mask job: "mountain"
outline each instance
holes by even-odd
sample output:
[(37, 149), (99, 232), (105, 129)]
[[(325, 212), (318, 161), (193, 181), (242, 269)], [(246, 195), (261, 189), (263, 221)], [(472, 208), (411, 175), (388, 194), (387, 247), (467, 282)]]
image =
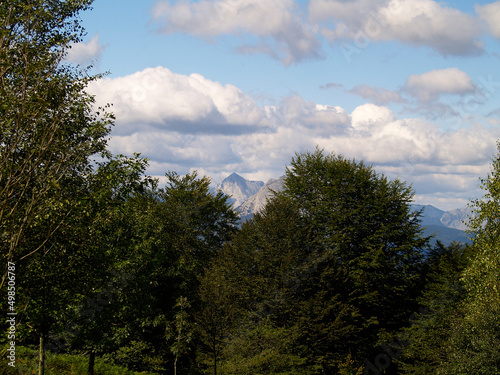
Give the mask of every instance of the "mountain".
[(422, 210), (421, 225), (424, 229), (423, 235), (434, 235), (434, 238), (432, 242), (441, 241), (444, 245), (448, 245), (454, 241), (459, 241), (463, 243), (469, 243), (471, 242), (466, 232), (468, 219), (472, 216), (473, 213), (471, 208), (467, 207), (446, 211), (441, 210), (431, 205), (415, 205), (417, 204), (411, 206), (415, 211)]
[(422, 226), (430, 226), (432, 225), (443, 226), (464, 231), (468, 229), (467, 223), (474, 215), (473, 209), (469, 206), (448, 211), (442, 211), (430, 205), (411, 205), (416, 210), (423, 209)]
[(424, 228), (423, 235), (426, 236), (434, 236), (430, 243), (436, 243), (438, 240), (446, 246), (450, 244), (454, 241), (465, 243), (471, 243), (469, 236), (465, 231), (453, 228), (446, 227), (441, 225), (429, 225)]
[(441, 210), (431, 205), (423, 205), (413, 204), (412, 207), (413, 211), (418, 211), (423, 210), (421, 218), (421, 225), (425, 227), (430, 226), (443, 226), (445, 225), (441, 222), (441, 218), (445, 215), (446, 211)]
[(467, 224), (468, 220), (474, 216), (472, 207), (465, 207), (458, 209), (452, 210), (447, 212), (442, 216), (441, 221), (445, 226), (452, 228), (463, 230), (467, 230)]
[(221, 190), (226, 195), (230, 196), (230, 201), (236, 208), (240, 206), (249, 198), (260, 190), (265, 183), (261, 181), (249, 181), (235, 173), (233, 173), (226, 178), (217, 186), (217, 190)]
[[(272, 196), (273, 192), (278, 192), (282, 190), (285, 176), (275, 179), (271, 179), (265, 183), (258, 181), (248, 181), (234, 172), (219, 185), (218, 189), (230, 196), (236, 210), (239, 214), (242, 222), (251, 218), (264, 207), (268, 199)], [(424, 229), (423, 235), (434, 235), (433, 243), (438, 240), (447, 245), (454, 241), (459, 241), (463, 243), (470, 243), (468, 236), (464, 230), (467, 229), (466, 223), (473, 213), (471, 208), (466, 207), (448, 211), (441, 210), (431, 205), (420, 205), (415, 204), (411, 207), (415, 211), (422, 210), (421, 225)]]
[(284, 181), (284, 176), (282, 176), (278, 179), (271, 179), (255, 194), (249, 198), (241, 205), (237, 209), (240, 215), (242, 221), (244, 221), (251, 218), (255, 213), (260, 211), (267, 204), (267, 200), (271, 198), (274, 192), (278, 192), (282, 190)]

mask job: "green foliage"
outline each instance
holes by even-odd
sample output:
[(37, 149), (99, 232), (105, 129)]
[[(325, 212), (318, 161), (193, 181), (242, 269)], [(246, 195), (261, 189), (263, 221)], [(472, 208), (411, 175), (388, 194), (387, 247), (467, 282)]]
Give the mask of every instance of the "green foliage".
[(295, 206), (287, 200), (277, 199), (269, 203), (262, 213), (243, 225), (241, 230), (223, 250), (203, 279), (201, 286), (202, 309), (198, 317), (198, 322), (201, 332), (201, 337), (212, 361), (207, 361), (212, 368), (219, 366), (218, 361), (226, 361), (236, 368), (239, 361), (243, 361), (243, 357), (232, 358), (232, 354), (237, 354), (237, 350), (224, 350), (230, 337), (239, 326), (244, 325), (251, 331), (253, 325), (248, 320), (248, 314), (253, 315), (252, 322), (258, 325), (261, 319), (271, 319), (276, 325), (276, 330), (281, 330), (281, 324), (285, 322), (293, 312), (294, 306), (292, 302), (303, 271), (307, 271), (307, 267), (304, 263), (309, 247), (305, 241), (305, 232), (296, 226), (299, 214)]
[(224, 360), (221, 365), (222, 373), (227, 374), (253, 374), (257, 375), (278, 374), (282, 375), (303, 374), (316, 374), (320, 366), (308, 364), (307, 359), (300, 356), (294, 347), (297, 338), (293, 336), (294, 332), (283, 327), (278, 327), (268, 318), (255, 323), (240, 327), (229, 339), (228, 344), (223, 355)]
[[(94, 98), (85, 92), (87, 84), (101, 76), (89, 76), (88, 71), (64, 63), (63, 58), (72, 44), (80, 41), (84, 33), (77, 15), (90, 7), (92, 0), (58, 1), (31, 0), (25, 1), (0, 2), (0, 231), (1, 260), (14, 262), (23, 275), (17, 283), (16, 305), (19, 309), (20, 339), (35, 341), (34, 334), (47, 339), (49, 335), (64, 335), (65, 344), (71, 343), (75, 346), (109, 346), (109, 308), (105, 315), (93, 313), (89, 324), (81, 324), (78, 316), (79, 306), (103, 291), (101, 287), (112, 279), (110, 272), (122, 261), (117, 244), (120, 211), (125, 201), (146, 185), (142, 178), (146, 162), (139, 158), (112, 157), (106, 149), (107, 140), (114, 117), (103, 109), (94, 107)], [(2, 286), (6, 276), (2, 273)], [(78, 336), (79, 344), (73, 337)]]
[[(106, 153), (106, 140), (113, 118), (110, 114), (95, 112), (93, 107), (94, 99), (84, 91), (86, 84), (98, 77), (91, 77), (67, 65), (62, 64), (61, 60), (70, 44), (79, 41), (83, 31), (76, 18), (79, 12), (88, 8), (91, 0), (46, 2), (39, 0), (21, 1), (0, 2), (0, 95), (1, 99), (0, 112), (0, 217), (2, 261), (17, 261), (29, 256), (42, 248), (66, 218), (60, 213), (69, 211), (63, 187), (71, 184), (76, 191), (82, 177), (91, 172), (90, 158), (94, 155)], [(52, 222), (38, 242), (28, 241), (24, 231), (50, 217)]]
[[(241, 229), (225, 247), (202, 283), (202, 291), (210, 296), (209, 290), (223, 290), (227, 295), (219, 302), (223, 307), (211, 311), (226, 316), (224, 330), (219, 330), (219, 352), (212, 351), (223, 366), (223, 371), (237, 372), (245, 364), (247, 373), (284, 373), (302, 370), (306, 373), (335, 372), (352, 373), (362, 371), (364, 359), (374, 352), (380, 336), (388, 332), (394, 333), (406, 323), (416, 304), (415, 298), (419, 294), (420, 274), (424, 267), (422, 252), (427, 246), (428, 239), (422, 237), (417, 216), (412, 213), (409, 204), (413, 192), (400, 181), (389, 181), (361, 163), (318, 152), (296, 155), (287, 171), (284, 191), (269, 202), (260, 214), (243, 224)], [(278, 349), (273, 350), (261, 343), (267, 340), (274, 342)], [(207, 287), (216, 276), (218, 289)], [(283, 366), (283, 358), (294, 364), (294, 368)]]
[[(411, 211), (412, 190), (399, 180), (389, 181), (386, 177), (379, 175), (368, 165), (333, 154), (325, 156), (322, 151), (297, 155), (286, 173), (284, 194), (298, 204), (304, 222), (313, 228), (321, 256), (317, 269), (316, 289), (311, 290), (311, 299), (305, 303), (312, 314), (303, 328), (315, 332), (315, 342), (322, 342), (322, 346), (312, 344), (313, 354), (329, 368), (349, 353), (360, 363), (364, 355), (368, 357), (382, 332), (394, 332), (403, 326), (416, 306), (415, 299), (419, 292), (423, 250), (427, 248), (428, 238), (422, 237), (418, 219)], [(343, 331), (347, 336), (342, 339), (335, 334)]]
[[(57, 355), (48, 353), (45, 375), (59, 375), (63, 374), (84, 375), (88, 375), (88, 366), (86, 358), (78, 355), (59, 354)], [(38, 370), (38, 351), (24, 347), (18, 346), (16, 349), (17, 360), (16, 358), (16, 367), (12, 368), (8, 366), (2, 367), (2, 374), (15, 375), (37, 374)], [(152, 375), (152, 373), (130, 371), (125, 368), (97, 359), (95, 369), (95, 375)]]
[(498, 374), (500, 370), (500, 293), (499, 289), (500, 281), (500, 154), (500, 141), (498, 147), (499, 151), (492, 163), (492, 171), (482, 183), (482, 187), (485, 191), (484, 199), (474, 201), (476, 217), (471, 224), (471, 230), (474, 235), (473, 247), (474, 251), (470, 264), (466, 269), (462, 278), (467, 294), (466, 298), (461, 308), (463, 318), (454, 324), (451, 331), (450, 346), (450, 353), (447, 361), (443, 366), (445, 371), (457, 374)]
[(206, 368), (213, 368), (215, 374), (222, 358), (222, 352), (226, 344), (227, 337), (234, 326), (240, 311), (234, 297), (241, 292), (236, 285), (229, 281), (226, 273), (227, 269), (215, 262), (200, 280), (199, 294), (201, 307), (196, 314), (196, 320), (197, 334), (199, 338), (199, 362), (203, 364)]
[(410, 328), (406, 331), (410, 345), (404, 352), (401, 366), (406, 374), (480, 374), (489, 375), (498, 374), (500, 370), (500, 296), (498, 290), (500, 278), (499, 234), (500, 190), (500, 154), (493, 161), (492, 172), (481, 184), (486, 193), (483, 199), (474, 201), (476, 217), (469, 223), (473, 241), (472, 246), (464, 251), (456, 245), (440, 249), (430, 255), (431, 265), (428, 275), (428, 283), (420, 301), (426, 308), (425, 314), (418, 315)]
[[(201, 303), (198, 291), (200, 280), (211, 261), (221, 249), (223, 244), (234, 230), (237, 217), (223, 194), (210, 194), (210, 181), (207, 177), (198, 178), (196, 173), (180, 176), (174, 173), (167, 173), (168, 181), (164, 189), (155, 187), (127, 201), (127, 217), (133, 220), (131, 230), (135, 234), (129, 249), (130, 258), (122, 267), (132, 278), (119, 297), (124, 307), (119, 313), (115, 321), (123, 322), (126, 333), (121, 349), (117, 355), (117, 361), (132, 368), (143, 368), (158, 371), (170, 371), (176, 362), (179, 372), (185, 372), (195, 359), (196, 335), (191, 336), (191, 315), (198, 311)], [(140, 343), (151, 349), (149, 355), (141, 362), (142, 350), (133, 355), (134, 348), (140, 348)], [(173, 334), (165, 338), (165, 325), (168, 321)], [(123, 348), (128, 348), (129, 358), (138, 357), (132, 361), (127, 361)], [(190, 307), (178, 305), (181, 300), (189, 301)], [(179, 328), (183, 332), (179, 338)], [(132, 341), (139, 344), (131, 345)]]
[(174, 365), (174, 374), (177, 374), (177, 365), (178, 359), (189, 351), (191, 343), (193, 339), (193, 326), (190, 320), (190, 316), (188, 312), (190, 305), (187, 298), (181, 296), (175, 306), (178, 310), (174, 317), (174, 321), (167, 325), (166, 336), (167, 339), (172, 342), (170, 349), (171, 353), (175, 356)]
[(357, 365), (355, 360), (353, 360), (353, 359), (350, 353), (349, 353), (343, 361), (338, 365), (339, 371), (339, 375), (361, 375), (363, 372), (363, 366), (361, 366)]
[(442, 364), (447, 361), (449, 350), (449, 338), (453, 325), (461, 319), (460, 306), (465, 295), (464, 286), (460, 279), (460, 275), (468, 264), (471, 249), (454, 243), (447, 247), (439, 243), (428, 255), (428, 269), (426, 273), (426, 283), (423, 294), (418, 300), (421, 305), (419, 312), (412, 316), (410, 327), (404, 330), (404, 339), (409, 345), (405, 347), (399, 360), (399, 366), (403, 374), (440, 374), (442, 370)]

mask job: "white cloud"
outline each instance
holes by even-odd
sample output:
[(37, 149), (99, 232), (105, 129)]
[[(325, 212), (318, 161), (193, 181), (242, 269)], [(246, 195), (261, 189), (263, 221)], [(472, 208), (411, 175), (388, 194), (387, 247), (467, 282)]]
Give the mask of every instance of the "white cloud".
[(65, 60), (69, 62), (74, 63), (81, 65), (90, 64), (100, 59), (102, 54), (105, 49), (106, 48), (99, 43), (99, 34), (96, 34), (86, 43), (83, 42), (71, 45), (65, 58)]
[(361, 45), (370, 41), (398, 41), (417, 46), (429, 46), (444, 55), (463, 55), (476, 54), (483, 51), (483, 47), (478, 38), (481, 34), (481, 25), (478, 19), (453, 8), (444, 6), (432, 0), (355, 0), (347, 2), (343, 0), (311, 0), (309, 4), (309, 18), (311, 22), (323, 23), (322, 32), (325, 37), (331, 41), (342, 40), (350, 40)]
[[(485, 52), (480, 38), (486, 31), (485, 23), (495, 37), (500, 38), (500, 1), (482, 6), (476, 6), (477, 15), (464, 13), (457, 9), (434, 0), (310, 0), (307, 7), (308, 15), (304, 15), (297, 0), (182, 0), (174, 1), (159, 0), (152, 10), (152, 16), (162, 34), (185, 33), (211, 41), (220, 36), (229, 35), (239, 37), (241, 42), (235, 49), (244, 54), (266, 54), (288, 65), (310, 58), (322, 57), (322, 38), (332, 42), (347, 42), (360, 49), (373, 41), (395, 41), (415, 46), (425, 46), (433, 49), (444, 55), (475, 55)], [(255, 41), (249, 44), (248, 39)]]
[(489, 27), (491, 32), (494, 37), (500, 39), (500, 1), (493, 2), (495, 3), (488, 4), (481, 6), (476, 4), (476, 11), (480, 17), (486, 22)]
[[(402, 118), (385, 106), (368, 103), (357, 107), (350, 113), (338, 106), (315, 103), (296, 96), (284, 98), (278, 105), (262, 107), (236, 87), (211, 81), (197, 74), (186, 76), (173, 73), (167, 69), (159, 67), (121, 78), (105, 79), (93, 84), (89, 89), (97, 98), (100, 103), (113, 102), (117, 119), (110, 143), (112, 152), (129, 154), (140, 152), (152, 160), (148, 173), (161, 176), (168, 170), (174, 170), (181, 174), (196, 169), (216, 178), (235, 171), (246, 176), (258, 176), (263, 179), (280, 176), (296, 152), (311, 151), (317, 146), (375, 165), (376, 170), (391, 177), (399, 177), (413, 183), (421, 197), (441, 203), (441, 207), (456, 208), (458, 203), (472, 197), (472, 187), (478, 182), (478, 171), (487, 171), (490, 159), (496, 152), (495, 140), (500, 138), (500, 128), (479, 125), (458, 131), (444, 132), (435, 124), (416, 118)], [(429, 89), (437, 95), (443, 92), (459, 92), (465, 86), (429, 85), (425, 75), (416, 87)]]
[(383, 106), (379, 106), (374, 104), (369, 103), (357, 107), (351, 114), (352, 126), (356, 131), (361, 132), (370, 132), (373, 127), (375, 127), (392, 122), (396, 118), (393, 112), (388, 108)]
[(405, 90), (422, 101), (427, 101), (434, 100), (444, 94), (451, 94), (462, 95), (474, 93), (477, 89), (472, 80), (466, 73), (457, 68), (446, 68), (448, 69), (434, 70), (418, 75), (411, 75), (407, 80), (405, 86)]
[(211, 38), (223, 35), (243, 35), (250, 34), (261, 38), (261, 42), (256, 45), (243, 45), (238, 49), (243, 53), (265, 53), (279, 59), (286, 65), (297, 62), (309, 57), (318, 57), (320, 45), (314, 32), (301, 18), (296, 3), (292, 0), (220, 0), (212, 1), (203, 0), (196, 2), (181, 1), (171, 5), (169, 1), (159, 1), (153, 9), (153, 16), (155, 21), (160, 21), (162, 25), (160, 29), (162, 33), (170, 33), (181, 32), (204, 38)]
[(143, 126), (151, 126), (168, 131), (183, 133), (242, 133), (252, 131), (256, 128), (261, 128), (269, 125), (263, 109), (259, 107), (251, 98), (245, 95), (236, 87), (232, 85), (223, 85), (217, 82), (211, 81), (198, 74), (192, 74), (188, 76), (176, 74), (163, 67), (157, 67), (144, 70), (125, 77), (114, 78), (106, 78), (91, 84), (90, 90), (97, 98), (100, 104), (113, 103), (115, 113), (120, 119), (120, 125), (116, 132), (120, 134), (134, 133), (139, 122)]

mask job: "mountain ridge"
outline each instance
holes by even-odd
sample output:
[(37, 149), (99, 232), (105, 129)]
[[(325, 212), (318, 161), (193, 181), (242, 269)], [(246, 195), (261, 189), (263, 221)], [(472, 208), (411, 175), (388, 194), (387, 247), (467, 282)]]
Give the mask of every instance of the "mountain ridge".
[[(270, 179), (265, 183), (261, 181), (249, 181), (236, 173), (232, 173), (221, 182), (217, 187), (217, 189), (230, 196), (230, 200), (240, 217), (241, 222), (251, 219), (253, 215), (263, 209), (267, 202), (272, 196), (273, 192), (279, 192), (283, 190), (284, 180), (284, 175), (276, 179)], [(438, 240), (447, 245), (454, 241), (459, 241), (465, 243), (470, 242), (465, 231), (467, 228), (466, 222), (473, 216), (473, 210), (468, 206), (447, 211), (441, 210), (431, 205), (411, 204), (413, 211), (417, 211), (422, 210), (421, 223), (424, 235), (430, 235), (434, 234), (434, 242)]]

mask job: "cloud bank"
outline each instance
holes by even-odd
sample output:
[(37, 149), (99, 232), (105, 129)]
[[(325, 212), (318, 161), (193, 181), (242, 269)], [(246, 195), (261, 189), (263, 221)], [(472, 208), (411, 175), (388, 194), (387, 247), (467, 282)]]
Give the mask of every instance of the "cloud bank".
[(309, 0), (306, 7), (302, 7), (295, 0), (230, 0), (170, 1), (162, 0), (157, 2), (152, 10), (152, 16), (161, 34), (184, 33), (212, 41), (221, 36), (234, 36), (240, 39), (238, 51), (242, 53), (261, 53), (269, 55), (287, 65), (323, 56), (322, 46), (325, 39), (335, 47), (347, 43), (359, 47), (371, 42), (394, 41), (413, 46), (430, 48), (445, 56), (452, 55), (459, 56), (480, 54), (484, 52), (481, 36), (489, 34), (500, 39), (500, 1), (476, 7), (476, 14), (466, 14), (457, 9), (432, 0)]
[(330, 41), (345, 40), (396, 41), (416, 46), (427, 46), (444, 55), (464, 55), (477, 54), (483, 52), (483, 46), (478, 39), (482, 32), (481, 23), (478, 18), (450, 7), (445, 7), (435, 1), (429, 0), (355, 0), (347, 2), (342, 0), (310, 0), (309, 5), (309, 18), (311, 22), (322, 23), (321, 33)]
[[(419, 202), (434, 204), (441, 208), (455, 208), (466, 204), (471, 195), (477, 193), (478, 178), (485, 176), (489, 169), (490, 159), (496, 152), (495, 140), (500, 138), (500, 129), (476, 123), (456, 131), (443, 131), (436, 124), (417, 118), (400, 117), (386, 106), (369, 103), (357, 107), (350, 113), (337, 105), (315, 103), (296, 96), (284, 97), (276, 106), (260, 106), (249, 96), (234, 86), (221, 84), (197, 74), (187, 76), (176, 74), (162, 67), (148, 69), (128, 76), (94, 82), (88, 90), (95, 95), (99, 105), (112, 102), (117, 119), (110, 143), (111, 152), (130, 154), (138, 152), (151, 159), (149, 174), (162, 175), (169, 170), (185, 173), (193, 169), (219, 180), (235, 171), (248, 178), (265, 180), (282, 175), (294, 154), (319, 147), (373, 164), (378, 171), (392, 178), (398, 177), (414, 184)], [(424, 97), (446, 93), (461, 93), (475, 87), (461, 72), (453, 70), (432, 72), (409, 78), (406, 85), (415, 89), (416, 95)], [(444, 77), (452, 76), (458, 79), (452, 85), (445, 79), (439, 84), (430, 79), (435, 74)]]

